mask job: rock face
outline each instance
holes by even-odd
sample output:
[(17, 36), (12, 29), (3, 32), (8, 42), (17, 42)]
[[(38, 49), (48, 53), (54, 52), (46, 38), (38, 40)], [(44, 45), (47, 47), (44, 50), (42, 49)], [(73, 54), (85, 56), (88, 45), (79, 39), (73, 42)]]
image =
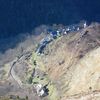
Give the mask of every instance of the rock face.
[[(89, 26), (77, 31), (71, 32), (68, 34), (58, 37), (47, 44), (43, 50), (42, 54), (37, 54), (36, 52), (36, 48), (34, 47), (33, 53), (31, 52), (24, 54), (15, 61), (15, 60), (9, 63), (3, 68), (1, 69), (5, 72), (3, 73), (0, 72), (0, 80), (0, 96), (7, 96), (9, 99), (9, 95), (13, 95), (15, 94), (19, 96), (24, 96), (22, 97), (28, 96), (29, 100), (81, 100), (100, 100), (100, 24), (96, 23), (94, 23)], [(45, 91), (49, 94), (45, 97), (39, 97), (36, 93), (37, 89), (33, 87), (39, 85), (37, 84), (41, 84), (41, 86), (46, 87), (48, 91)], [(12, 69), (9, 68), (13, 65)], [(9, 71), (11, 75), (9, 76)], [(41, 92), (41, 89), (38, 91)], [(8, 74), (9, 77), (7, 77)], [(1, 97), (0, 100), (2, 100)], [(38, 39), (41, 37), (37, 38)]]

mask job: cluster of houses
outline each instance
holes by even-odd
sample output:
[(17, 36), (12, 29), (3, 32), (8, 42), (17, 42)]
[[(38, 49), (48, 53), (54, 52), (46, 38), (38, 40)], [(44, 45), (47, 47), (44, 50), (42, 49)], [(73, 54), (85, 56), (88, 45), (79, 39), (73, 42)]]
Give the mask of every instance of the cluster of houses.
[(34, 86), (34, 87), (36, 90), (38, 96), (42, 97), (47, 96), (49, 91), (46, 86), (44, 86), (41, 84), (37, 84), (35, 85)]
[(48, 44), (55, 39), (60, 36), (69, 34), (71, 32), (79, 31), (80, 30), (87, 27), (87, 24), (85, 20), (84, 22), (80, 24), (76, 24), (68, 26), (66, 26), (63, 28), (54, 29), (52, 28), (48, 29), (47, 32), (49, 35), (46, 37), (41, 41), (40, 42), (40, 43), (37, 48), (36, 52), (39, 54), (42, 54), (44, 49), (46, 46)]
[(43, 51), (47, 44), (49, 44), (53, 39), (49, 37), (47, 37), (39, 42), (41, 43), (39, 44), (38, 45), (36, 52), (38, 54), (44, 53), (43, 52)]

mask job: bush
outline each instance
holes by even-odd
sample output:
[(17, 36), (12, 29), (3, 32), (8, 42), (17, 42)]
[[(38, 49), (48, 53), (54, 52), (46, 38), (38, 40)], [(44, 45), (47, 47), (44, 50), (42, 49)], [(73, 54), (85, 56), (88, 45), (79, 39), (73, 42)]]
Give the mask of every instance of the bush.
[(31, 84), (32, 84), (33, 78), (31, 75), (28, 80), (28, 83)]

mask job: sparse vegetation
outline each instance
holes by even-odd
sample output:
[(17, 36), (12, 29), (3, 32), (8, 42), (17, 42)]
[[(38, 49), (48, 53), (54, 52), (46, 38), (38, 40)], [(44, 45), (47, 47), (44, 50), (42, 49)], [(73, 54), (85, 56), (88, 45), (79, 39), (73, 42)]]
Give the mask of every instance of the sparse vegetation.
[(0, 100), (28, 100), (28, 96), (27, 96), (23, 98), (17, 95), (18, 96), (14, 95), (12, 95), (8, 96), (0, 97)]

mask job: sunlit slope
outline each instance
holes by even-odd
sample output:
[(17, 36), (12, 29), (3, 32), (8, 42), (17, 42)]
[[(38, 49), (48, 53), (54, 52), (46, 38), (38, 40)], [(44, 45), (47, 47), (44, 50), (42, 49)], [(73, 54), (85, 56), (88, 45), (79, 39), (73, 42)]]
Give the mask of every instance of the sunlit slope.
[[(69, 97), (72, 96), (77, 95), (79, 96), (97, 91), (99, 91), (100, 89), (100, 46), (100, 25), (96, 24), (92, 24), (92, 25), (81, 31), (77, 33), (72, 33), (66, 36), (63, 36), (49, 44), (44, 51), (44, 55), (41, 56), (41, 59), (44, 64), (45, 67), (50, 78), (56, 86), (59, 98), (65, 100)], [(87, 98), (86, 100), (88, 100)]]

